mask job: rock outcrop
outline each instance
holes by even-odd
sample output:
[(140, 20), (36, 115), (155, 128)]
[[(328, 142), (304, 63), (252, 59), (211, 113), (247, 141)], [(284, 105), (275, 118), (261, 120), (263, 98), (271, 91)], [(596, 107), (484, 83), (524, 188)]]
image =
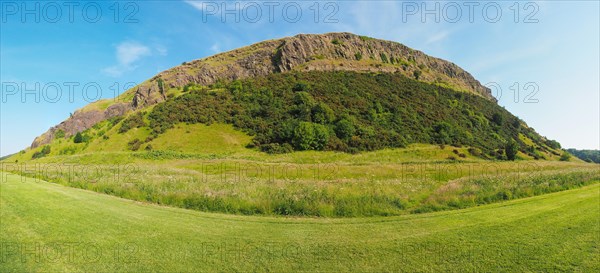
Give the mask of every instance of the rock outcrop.
[(117, 103), (110, 106), (104, 110), (86, 110), (84, 109), (76, 111), (66, 120), (51, 128), (45, 133), (35, 138), (31, 146), (33, 148), (50, 143), (55, 136), (57, 132), (62, 131), (67, 136), (75, 135), (77, 132), (81, 132), (104, 120), (117, 116), (125, 115), (132, 107), (130, 103)]
[(209, 85), (219, 80), (233, 80), (267, 75), (273, 73), (282, 73), (292, 71), (329, 71), (334, 70), (353, 71), (399, 73), (418, 80), (476, 94), (491, 100), (496, 101), (489, 89), (484, 86), (471, 75), (453, 63), (433, 57), (395, 42), (376, 39), (349, 33), (329, 33), (327, 34), (302, 34), (291, 37), (266, 41), (201, 59), (192, 61), (162, 72), (150, 79), (128, 91), (133, 93), (131, 102), (114, 104), (103, 111), (97, 110), (77, 111), (68, 119), (34, 140), (32, 148), (51, 142), (57, 130), (63, 130), (68, 136), (89, 128), (98, 122), (115, 116), (124, 115), (128, 110), (144, 108), (166, 100), (165, 90), (182, 87), (189, 83)]

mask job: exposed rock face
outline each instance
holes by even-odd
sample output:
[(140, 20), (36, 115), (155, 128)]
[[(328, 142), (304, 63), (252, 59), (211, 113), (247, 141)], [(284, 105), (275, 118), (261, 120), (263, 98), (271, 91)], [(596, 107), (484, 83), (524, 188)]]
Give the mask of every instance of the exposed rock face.
[(70, 118), (51, 128), (45, 133), (35, 139), (31, 146), (33, 148), (50, 143), (54, 138), (56, 133), (61, 129), (65, 134), (65, 136), (70, 136), (90, 128), (97, 123), (115, 116), (122, 116), (133, 107), (128, 103), (118, 103), (110, 106), (105, 111), (97, 110), (81, 111), (76, 111)]
[[(209, 85), (219, 80), (235, 80), (291, 71), (329, 71), (333, 70), (398, 73), (426, 82), (434, 83), (473, 93), (495, 101), (489, 89), (485, 87), (470, 74), (451, 62), (429, 56), (421, 52), (407, 47), (399, 43), (375, 39), (348, 33), (329, 33), (327, 34), (302, 34), (282, 39), (266, 41), (184, 64), (162, 72), (127, 92), (134, 92), (132, 101), (128, 104), (116, 104), (103, 111), (79, 111), (62, 123), (52, 128), (33, 142), (32, 148), (48, 143), (52, 140), (56, 131), (60, 129), (71, 135), (89, 128), (98, 122), (111, 117), (125, 114), (129, 109), (140, 109), (166, 100), (164, 91), (176, 87), (182, 87), (189, 83)], [(159, 86), (159, 80), (163, 83), (163, 91)]]

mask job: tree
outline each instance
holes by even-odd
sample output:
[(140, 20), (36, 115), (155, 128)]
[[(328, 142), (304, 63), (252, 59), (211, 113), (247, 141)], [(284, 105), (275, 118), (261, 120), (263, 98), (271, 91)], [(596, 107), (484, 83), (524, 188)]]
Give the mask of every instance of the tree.
[(351, 137), (356, 134), (355, 133), (356, 131), (355, 127), (352, 122), (351, 122), (346, 119), (342, 119), (336, 123), (335, 132), (338, 138), (342, 139), (346, 139)]
[(452, 139), (451, 138), (452, 132), (453, 130), (452, 125), (446, 122), (437, 122), (433, 127), (433, 133), (434, 131), (433, 137), (435, 142), (439, 144), (450, 144)]
[(83, 141), (83, 137), (81, 133), (79, 132), (75, 135), (74, 139), (74, 143), (82, 143)]
[(300, 122), (294, 131), (294, 136), (292, 142), (294, 146), (297, 150), (309, 150), (313, 147), (313, 143), (315, 138), (314, 129), (310, 122)]
[(312, 114), (312, 109), (315, 105), (315, 101), (313, 97), (307, 92), (302, 91), (296, 93), (293, 100), (295, 104), (293, 111), (298, 119), (305, 121), (310, 121)]
[(504, 149), (507, 159), (513, 161), (516, 159), (517, 149), (517, 143), (512, 139), (510, 139), (506, 144)]
[(327, 144), (329, 140), (329, 130), (326, 126), (319, 124), (313, 124), (314, 138), (313, 145), (311, 148), (315, 150), (323, 150), (324, 148)]
[(158, 80), (157, 81), (160, 93), (164, 95), (165, 92), (164, 87), (164, 82), (162, 78), (158, 78)]
[(317, 104), (312, 108), (312, 120), (317, 123), (323, 124), (327, 124), (331, 122), (335, 119), (335, 115), (333, 110), (326, 104), (322, 102), (321, 102)]
[(326, 126), (309, 122), (300, 122), (294, 131), (294, 136), (292, 142), (297, 150), (323, 150), (329, 140), (329, 130)]
[(548, 146), (554, 149), (561, 149), (561, 147), (560, 143), (554, 140), (547, 140), (546, 143)]
[(503, 122), (503, 118), (501, 114), (497, 113), (494, 113), (492, 116), (492, 122), (499, 126), (501, 126)]

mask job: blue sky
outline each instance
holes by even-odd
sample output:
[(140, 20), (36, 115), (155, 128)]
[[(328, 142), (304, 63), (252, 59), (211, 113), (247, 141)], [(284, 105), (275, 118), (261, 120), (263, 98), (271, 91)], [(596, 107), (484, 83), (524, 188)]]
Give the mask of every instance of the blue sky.
[(396, 1), (352, 1), (336, 2), (324, 1), (270, 2), (217, 1), (83, 2), (72, 4), (68, 2), (2, 1), (0, 5), (0, 76), (2, 84), (2, 97), (0, 109), (0, 155), (16, 152), (30, 145), (34, 138), (65, 119), (78, 108), (97, 98), (111, 98), (128, 84), (141, 82), (161, 71), (188, 61), (264, 40), (304, 33), (349, 32), (395, 41), (455, 63), (467, 70), (483, 83), (503, 91), (498, 103), (524, 120), (541, 134), (558, 141), (565, 147), (599, 149), (600, 97), (599, 15), (600, 9), (598, 1), (549, 1), (545, 2), (503, 1), (488, 3)]

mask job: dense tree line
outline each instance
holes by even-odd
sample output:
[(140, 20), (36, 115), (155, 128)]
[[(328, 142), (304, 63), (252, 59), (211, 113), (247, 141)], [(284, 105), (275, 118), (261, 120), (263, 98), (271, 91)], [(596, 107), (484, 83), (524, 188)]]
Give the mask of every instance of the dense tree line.
[(600, 150), (583, 150), (571, 149), (567, 149), (566, 151), (571, 154), (584, 161), (589, 162), (600, 163)]
[[(544, 139), (520, 120), (495, 103), (479, 96), (416, 81), (399, 74), (382, 74), (346, 72), (296, 72), (274, 74), (264, 77), (218, 84), (206, 87), (187, 85), (182, 96), (173, 98), (155, 106), (148, 116), (153, 134), (160, 134), (178, 122), (195, 123), (228, 123), (254, 136), (253, 146), (272, 153), (287, 152), (293, 150), (332, 150), (348, 152), (366, 151), (392, 147), (403, 147), (410, 143), (427, 143), (477, 147), (482, 151), (479, 156), (486, 157), (514, 159), (517, 151), (536, 156), (551, 145), (557, 145)], [(535, 145), (527, 145), (519, 137), (519, 132), (530, 138)]]

